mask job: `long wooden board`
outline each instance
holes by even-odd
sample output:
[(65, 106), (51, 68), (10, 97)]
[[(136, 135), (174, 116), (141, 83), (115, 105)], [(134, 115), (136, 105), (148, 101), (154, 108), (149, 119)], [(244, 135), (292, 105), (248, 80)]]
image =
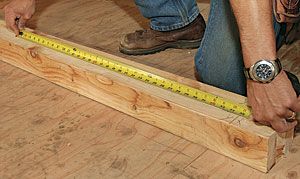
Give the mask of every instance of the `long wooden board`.
[[(66, 88), (88, 97), (137, 118), (143, 121), (204, 146), (217, 152), (264, 172), (268, 171), (284, 153), (288, 147), (286, 138), (290, 139), (292, 135), (288, 135), (284, 134), (282, 139), (274, 130), (264, 126), (259, 126), (250, 120), (188, 98), (170, 92), (162, 89), (127, 77), (62, 54), (15, 37), (12, 33), (7, 30), (3, 22), (0, 22), (0, 59), (4, 61)], [(237, 100), (239, 102), (245, 102), (244, 98), (234, 94), (174, 75), (98, 51), (75, 44), (73, 45), (123, 62), (168, 78), (174, 79), (183, 83), (192, 85), (206, 91), (225, 97)]]

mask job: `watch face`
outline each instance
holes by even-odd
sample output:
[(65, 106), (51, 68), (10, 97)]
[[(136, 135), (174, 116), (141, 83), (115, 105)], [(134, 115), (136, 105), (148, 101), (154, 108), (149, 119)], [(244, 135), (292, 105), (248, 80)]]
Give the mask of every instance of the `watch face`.
[(263, 60), (258, 62), (257, 62), (253, 68), (253, 72), (252, 70), (253, 74), (254, 72), (253, 76), (256, 80), (261, 82), (266, 83), (270, 81), (274, 78), (275, 74), (275, 69), (273, 64), (268, 61)]

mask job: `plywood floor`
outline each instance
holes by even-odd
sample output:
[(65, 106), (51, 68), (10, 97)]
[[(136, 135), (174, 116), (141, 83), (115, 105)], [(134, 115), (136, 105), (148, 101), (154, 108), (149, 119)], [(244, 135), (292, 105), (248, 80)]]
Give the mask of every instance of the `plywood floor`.
[[(21, 70), (0, 61), (0, 178), (160, 178), (266, 178), (300, 178), (300, 139), (298, 135), (291, 150), (291, 154), (266, 175), (237, 162), (161, 130), (139, 121), (131, 117), (41, 79)], [(106, 0), (88, 0), (84, 1), (59, 0), (39, 1), (37, 14), (29, 25), (47, 33), (149, 65), (193, 79), (193, 56), (196, 50), (170, 50), (154, 55), (134, 57), (123, 56), (117, 49), (120, 37), (125, 33), (147, 26), (147, 21), (140, 16), (131, 0), (114, 1)], [(291, 65), (287, 66), (299, 74), (300, 66), (294, 61), (299, 58), (300, 44), (295, 44), (284, 48), (280, 53), (284, 58), (284, 64), (288, 61)], [(199, 4), (204, 14), (208, 13), (209, 5), (202, 0)], [(6, 2), (2, 1), (0, 6)]]
[(154, 127), (72, 92), (4, 63), (0, 62), (0, 164), (0, 178), (6, 179), (13, 178), (96, 178), (160, 178), (164, 179), (171, 178), (187, 178), (191, 179), (198, 178), (263, 178), (267, 177), (295, 179), (300, 177), (300, 136), (297, 136), (288, 157), (284, 159), (267, 175), (246, 166), (207, 149)]

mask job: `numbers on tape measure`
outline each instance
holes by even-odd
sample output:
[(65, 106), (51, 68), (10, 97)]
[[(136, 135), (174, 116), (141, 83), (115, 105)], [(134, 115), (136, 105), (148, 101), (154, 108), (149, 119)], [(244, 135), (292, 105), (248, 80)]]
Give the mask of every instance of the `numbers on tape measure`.
[(88, 62), (125, 75), (145, 82), (174, 92), (203, 102), (220, 108), (225, 110), (231, 112), (247, 117), (252, 113), (247, 106), (242, 104), (237, 104), (217, 96), (211, 94), (185, 85), (175, 81), (170, 80), (142, 70), (117, 62), (108, 58), (97, 55), (63, 43), (26, 31), (22, 31), (19, 35), (23, 38), (45, 46), (52, 49)]

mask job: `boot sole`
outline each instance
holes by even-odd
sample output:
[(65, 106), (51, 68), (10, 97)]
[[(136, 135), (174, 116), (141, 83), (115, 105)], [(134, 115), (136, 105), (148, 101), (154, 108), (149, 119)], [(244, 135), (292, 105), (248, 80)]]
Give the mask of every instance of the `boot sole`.
[(200, 46), (202, 39), (198, 40), (181, 40), (176, 42), (166, 43), (162, 45), (147, 49), (128, 49), (122, 46), (119, 47), (119, 51), (125, 54), (130, 55), (145, 55), (152, 54), (163, 51), (169, 48), (182, 49), (192, 49), (197, 48)]

